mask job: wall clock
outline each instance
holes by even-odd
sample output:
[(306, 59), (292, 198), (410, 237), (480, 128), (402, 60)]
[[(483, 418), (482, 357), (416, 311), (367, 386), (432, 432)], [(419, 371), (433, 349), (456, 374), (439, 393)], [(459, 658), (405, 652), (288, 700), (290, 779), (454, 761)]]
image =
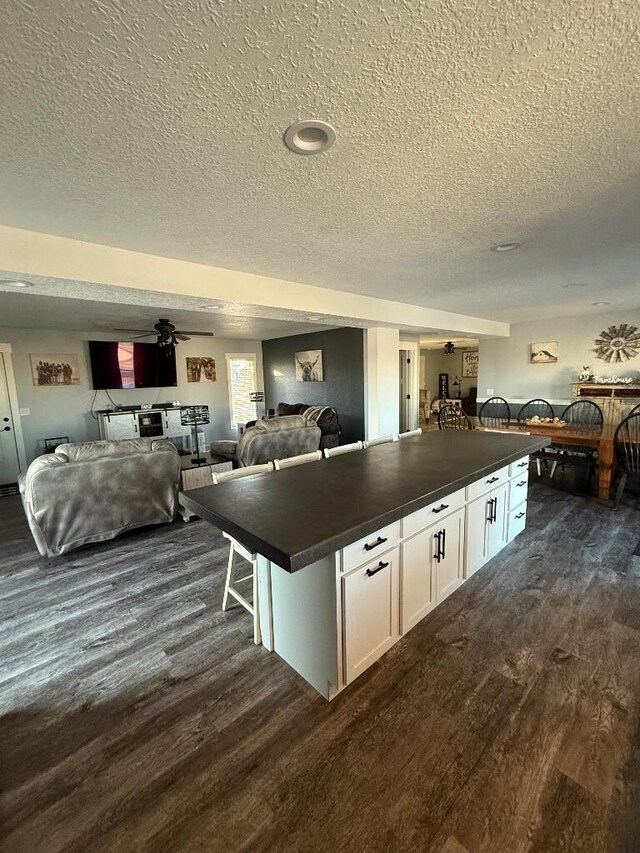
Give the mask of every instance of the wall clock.
[(600, 337), (596, 339), (594, 351), (598, 358), (610, 363), (617, 363), (628, 360), (636, 356), (640, 351), (640, 334), (636, 326), (625, 324), (618, 326), (612, 326), (600, 332)]

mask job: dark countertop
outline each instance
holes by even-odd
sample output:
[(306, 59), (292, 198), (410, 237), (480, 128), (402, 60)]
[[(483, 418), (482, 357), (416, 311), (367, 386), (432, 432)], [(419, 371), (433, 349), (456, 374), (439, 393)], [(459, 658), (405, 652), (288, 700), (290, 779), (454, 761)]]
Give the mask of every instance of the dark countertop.
[(274, 472), (184, 492), (181, 500), (189, 510), (236, 538), (251, 551), (260, 553), (286, 570), (293, 572), (389, 524), (550, 443), (548, 437), (469, 431), (432, 431), (422, 435)]

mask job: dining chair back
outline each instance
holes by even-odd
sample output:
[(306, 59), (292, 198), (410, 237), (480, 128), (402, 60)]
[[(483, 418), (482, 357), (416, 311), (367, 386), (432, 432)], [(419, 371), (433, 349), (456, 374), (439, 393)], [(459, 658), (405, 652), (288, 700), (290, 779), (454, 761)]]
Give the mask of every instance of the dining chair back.
[(620, 477), (615, 499), (615, 507), (618, 508), (623, 493), (629, 476), (640, 473), (640, 410), (636, 414), (628, 415), (617, 427), (614, 438), (615, 455)]
[(456, 406), (450, 405), (445, 405), (440, 408), (438, 415), (438, 426), (440, 430), (469, 430), (473, 429), (470, 420), (462, 409)]
[(511, 411), (508, 403), (503, 397), (495, 396), (486, 400), (482, 405), (478, 413), (478, 420), (482, 426), (499, 428), (511, 419)]
[(363, 449), (364, 445), (362, 441), (359, 441), (344, 445), (333, 448), (324, 448), (324, 454), (325, 458), (336, 456)]
[(517, 417), (518, 422), (522, 422), (530, 419), (536, 416), (540, 418), (554, 418), (554, 413), (553, 408), (549, 402), (540, 398), (529, 400), (529, 401), (522, 406)]
[(281, 459), (276, 459), (274, 462), (275, 469), (280, 470), (285, 468), (292, 467), (322, 459), (322, 452), (319, 450), (307, 453)]
[(602, 428), (604, 421), (604, 415), (602, 409), (595, 402), (586, 399), (575, 401), (565, 408), (561, 415), (561, 420), (565, 421), (573, 427), (580, 428), (584, 428), (593, 430)]

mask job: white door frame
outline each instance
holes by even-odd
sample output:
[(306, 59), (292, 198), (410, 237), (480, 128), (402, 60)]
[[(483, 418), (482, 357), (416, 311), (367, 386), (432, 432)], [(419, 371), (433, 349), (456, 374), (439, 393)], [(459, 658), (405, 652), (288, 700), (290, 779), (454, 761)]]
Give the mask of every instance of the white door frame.
[(12, 418), (15, 442), (17, 451), (19, 468), (21, 473), (26, 472), (28, 466), (26, 454), (16, 385), (12, 362), (12, 344), (0, 342), (0, 353), (3, 357), (4, 366)]
[(419, 425), (419, 407), (420, 385), (420, 346), (418, 341), (407, 341), (400, 339), (399, 344), (399, 350), (406, 350), (410, 352), (411, 363), (409, 372), (410, 378), (410, 392), (411, 397), (408, 409), (409, 419), (408, 430), (416, 429)]

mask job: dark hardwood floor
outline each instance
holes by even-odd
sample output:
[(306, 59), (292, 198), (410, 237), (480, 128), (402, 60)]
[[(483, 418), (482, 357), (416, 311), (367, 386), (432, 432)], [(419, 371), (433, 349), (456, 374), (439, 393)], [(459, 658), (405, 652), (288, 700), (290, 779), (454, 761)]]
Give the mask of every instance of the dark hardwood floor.
[(632, 556), (640, 538), (639, 500), (629, 497), (617, 513), (588, 498), (572, 495), (542, 482), (531, 485), (528, 530), (420, 624), (376, 665), (329, 705), (278, 658), (252, 645), (250, 616), (236, 607), (224, 615), (220, 610), (226, 547), (219, 533), (200, 521), (143, 531), (48, 562), (37, 555), (16, 497), (0, 499), (1, 582), (0, 765), (2, 850), (12, 853), (71, 851), (211, 851), (264, 853), (334, 851), (468, 853), (640, 852), (640, 557)]

